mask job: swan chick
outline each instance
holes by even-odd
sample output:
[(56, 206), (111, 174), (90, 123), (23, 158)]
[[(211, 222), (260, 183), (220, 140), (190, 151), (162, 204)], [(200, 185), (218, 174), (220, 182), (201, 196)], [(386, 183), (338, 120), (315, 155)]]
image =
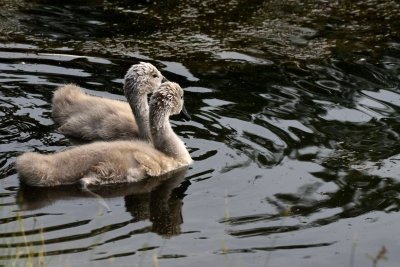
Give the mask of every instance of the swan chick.
[(151, 136), (149, 127), (148, 116), (149, 109), (146, 95), (150, 94), (160, 86), (166, 80), (154, 65), (144, 62), (138, 64), (132, 65), (124, 77), (124, 93), (129, 102), (100, 97), (87, 94), (76, 85), (69, 84), (59, 88), (54, 94), (52, 102), (52, 112), (53, 118), (57, 123), (61, 125), (58, 130), (65, 135), (71, 137), (89, 141), (98, 140), (125, 140), (135, 138), (151, 142)]
[(170, 115), (182, 113), (188, 119), (190, 118), (184, 106), (183, 95), (183, 90), (177, 83), (167, 82), (162, 84), (158, 90), (154, 92), (150, 100), (150, 126), (154, 145), (147, 142), (138, 140), (128, 141), (96, 142), (76, 147), (52, 154), (42, 154), (30, 152), (25, 153), (17, 158), (16, 167), (21, 181), (33, 186), (53, 186), (78, 183), (87, 184), (102, 184), (132, 182), (139, 181), (147, 177), (159, 176), (187, 166), (193, 162), (182, 140), (173, 132), (169, 120)]

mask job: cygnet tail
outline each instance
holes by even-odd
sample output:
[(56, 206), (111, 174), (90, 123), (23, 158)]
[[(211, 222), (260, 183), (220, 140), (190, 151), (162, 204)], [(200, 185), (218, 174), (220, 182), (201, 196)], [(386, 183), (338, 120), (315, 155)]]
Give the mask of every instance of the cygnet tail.
[(53, 118), (57, 123), (62, 124), (74, 113), (76, 112), (75, 102), (77, 102), (83, 95), (84, 97), (84, 92), (76, 86), (72, 84), (69, 84), (59, 88), (54, 94), (52, 101), (52, 114)]
[(73, 176), (67, 175), (61, 175), (48, 155), (43, 155), (36, 153), (28, 152), (18, 157), (16, 161), (16, 168), (19, 174), (20, 180), (25, 183), (32, 186), (53, 186), (63, 184), (72, 184), (76, 182), (76, 177), (74, 180)]

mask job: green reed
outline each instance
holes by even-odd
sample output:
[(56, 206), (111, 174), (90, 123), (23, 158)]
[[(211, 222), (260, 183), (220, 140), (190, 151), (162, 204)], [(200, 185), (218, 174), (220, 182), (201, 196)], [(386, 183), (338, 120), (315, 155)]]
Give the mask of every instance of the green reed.
[(222, 249), (224, 256), (224, 265), (227, 267), (229, 266), (228, 247), (227, 249), (226, 235), (228, 231), (228, 226), (230, 217), (229, 210), (229, 197), (226, 189), (225, 191), (225, 197), (224, 195), (225, 201), (225, 229), (224, 234), (222, 240)]
[[(25, 230), (23, 219), (19, 211), (16, 212), (16, 220), (12, 222), (11, 215), (12, 212), (10, 208), (7, 216), (1, 216), (4, 218), (8, 218), (2, 225), (0, 229), (0, 233), (7, 233), (12, 223), (12, 235), (8, 238), (6, 234), (3, 236), (0, 247), (0, 256), (5, 266), (17, 267), (18, 266), (30, 266), (28, 267), (38, 266), (45, 267), (51, 262), (52, 257), (45, 261), (46, 254), (46, 247), (45, 245), (43, 228), (39, 229), (40, 248), (36, 249), (34, 248), (38, 242), (33, 241), (34, 237), (32, 234), (29, 240)], [(34, 218), (34, 230), (36, 227), (36, 218)], [(22, 243), (18, 241), (22, 239)], [(16, 243), (15, 247), (12, 245)], [(3, 208), (0, 210), (2, 213)]]
[(367, 258), (371, 259), (373, 265), (371, 266), (376, 267), (377, 267), (378, 262), (381, 260), (387, 261), (388, 259), (386, 255), (387, 251), (386, 247), (384, 246), (383, 245), (381, 249), (376, 256), (372, 256), (372, 255), (368, 253), (366, 254)]

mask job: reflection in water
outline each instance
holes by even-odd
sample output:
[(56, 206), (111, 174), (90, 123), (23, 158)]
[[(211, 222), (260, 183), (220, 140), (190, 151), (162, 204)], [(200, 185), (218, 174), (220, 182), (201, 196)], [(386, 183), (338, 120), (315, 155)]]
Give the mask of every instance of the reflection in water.
[[(383, 180), (379, 177), (371, 177), (359, 172), (355, 171), (345, 177), (341, 177), (343, 185), (337, 192), (326, 192), (320, 191), (321, 183), (307, 184), (299, 188), (297, 192), (292, 194), (282, 193), (277, 193), (273, 197), (265, 199), (268, 203), (275, 207), (277, 212), (272, 214), (259, 214), (251, 216), (246, 216), (232, 217), (225, 221), (233, 225), (241, 226), (242, 229), (229, 231), (233, 236), (242, 237), (260, 236), (297, 231), (331, 224), (343, 219), (355, 217), (375, 211), (396, 212), (400, 211), (400, 201), (398, 198), (400, 190), (400, 183), (393, 179), (387, 179)], [(287, 216), (288, 208), (290, 206), (290, 213), (298, 218), (300, 223), (296, 224), (284, 225), (278, 223)], [(253, 223), (266, 220), (278, 222), (272, 226), (256, 228), (251, 226)], [(335, 213), (317, 216), (315, 216), (325, 209), (334, 209), (338, 208)], [(250, 225), (248, 229), (243, 229), (246, 224)], [(317, 177), (323, 175), (322, 173), (315, 173)], [(320, 177), (326, 180), (329, 177)], [(323, 196), (322, 200), (317, 196)]]
[(89, 190), (82, 190), (76, 185), (45, 188), (37, 187), (33, 187), (23, 184), (20, 185), (17, 196), (17, 202), (22, 210), (28, 210), (41, 209), (58, 201), (85, 198), (98, 198), (101, 205), (104, 201), (103, 198), (109, 198), (124, 197), (126, 210), (133, 216), (133, 222), (145, 220), (150, 220), (152, 223), (151, 231), (159, 234), (163, 236), (168, 237), (180, 234), (180, 226), (183, 221), (181, 212), (182, 204), (182, 200), (175, 190), (181, 184), (184, 179), (187, 169), (183, 169), (175, 173), (166, 175), (159, 177), (153, 177), (137, 183), (101, 186), (94, 186), (89, 188)]

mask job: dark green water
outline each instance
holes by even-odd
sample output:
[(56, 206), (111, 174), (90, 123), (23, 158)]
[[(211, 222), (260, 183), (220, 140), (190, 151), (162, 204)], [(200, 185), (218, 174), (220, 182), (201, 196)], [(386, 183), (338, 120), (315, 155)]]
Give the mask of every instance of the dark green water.
[[(388, 262), (380, 261), (378, 266), (399, 266), (400, 214), (400, 5), (399, 1), (172, 1), (24, 1), (2, 0), (0, 7), (0, 266), (47, 262), (52, 266), (261, 266), (373, 266), (366, 253), (376, 255), (384, 245), (387, 249)], [(57, 87), (66, 83), (76, 83), (92, 94), (122, 99), (122, 79), (129, 66), (140, 61), (152, 62), (169, 80), (178, 82), (185, 91), (185, 104), (193, 120), (187, 123), (173, 117), (174, 129), (187, 145), (195, 162), (188, 171), (165, 181), (155, 180), (129, 186), (99, 188), (96, 192), (102, 199), (73, 187), (46, 189), (28, 188), (20, 184), (14, 165), (16, 157), (26, 151), (50, 152), (63, 150), (73, 145), (69, 139), (57, 133), (57, 127), (51, 118), (51, 96)]]

